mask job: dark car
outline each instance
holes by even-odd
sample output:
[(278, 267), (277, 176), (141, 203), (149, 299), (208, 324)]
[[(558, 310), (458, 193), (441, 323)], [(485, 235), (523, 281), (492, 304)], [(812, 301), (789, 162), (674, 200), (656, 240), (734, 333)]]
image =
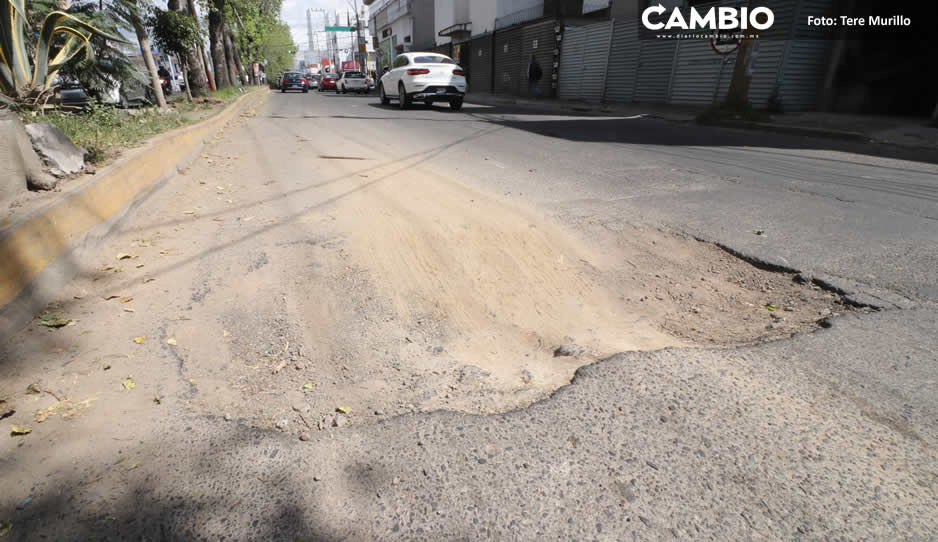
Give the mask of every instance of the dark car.
[(337, 86), (338, 74), (328, 73), (327, 74), (323, 74), (319, 84), (318, 92), (322, 92), (326, 90), (336, 90)]
[(285, 72), (280, 85), (281, 92), (285, 92), (288, 90), (299, 90), (305, 93), (307, 93), (309, 89), (308, 83), (302, 74), (298, 72)]
[(67, 107), (84, 108), (89, 104), (90, 100), (89, 96), (79, 83), (75, 82), (67, 82), (62, 84), (57, 93), (58, 99), (60, 104)]

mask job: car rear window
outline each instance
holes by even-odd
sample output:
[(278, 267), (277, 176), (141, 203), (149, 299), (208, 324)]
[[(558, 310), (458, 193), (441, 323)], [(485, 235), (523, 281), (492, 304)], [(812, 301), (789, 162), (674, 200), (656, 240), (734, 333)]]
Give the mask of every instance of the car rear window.
[(345, 76), (347, 79), (352, 78), (364, 78), (364, 75), (360, 72), (347, 72), (346, 71)]
[(297, 78), (301, 77), (301, 74), (297, 72), (289, 72), (284, 74), (284, 77)]
[(440, 55), (427, 55), (425, 56), (418, 56), (414, 57), (414, 63), (436, 63), (451, 64), (455, 64), (455, 61), (454, 61), (448, 57)]

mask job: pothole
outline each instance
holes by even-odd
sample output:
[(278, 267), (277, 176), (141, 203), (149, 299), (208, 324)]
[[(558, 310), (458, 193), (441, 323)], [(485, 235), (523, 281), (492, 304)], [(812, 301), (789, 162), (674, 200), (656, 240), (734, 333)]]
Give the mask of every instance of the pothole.
[[(228, 333), (221, 357), (229, 360), (220, 372), (217, 359), (187, 363), (195, 381), (226, 384), (200, 387), (200, 402), (206, 413), (236, 417), (297, 435), (352, 424), (373, 422), (402, 413), (443, 409), (486, 414), (527, 406), (570, 382), (577, 368), (622, 351), (731, 346), (778, 339), (817, 328), (821, 320), (851, 310), (837, 295), (812, 284), (799, 284), (791, 273), (759, 269), (715, 245), (654, 230), (586, 223), (576, 236), (534, 213), (458, 185), (428, 177), (417, 168), (347, 196), (325, 214), (306, 216), (304, 224), (265, 247), (266, 264), (215, 291), (214, 298), (227, 300), (227, 317), (217, 335)], [(319, 238), (341, 242), (303, 243), (313, 230)]]

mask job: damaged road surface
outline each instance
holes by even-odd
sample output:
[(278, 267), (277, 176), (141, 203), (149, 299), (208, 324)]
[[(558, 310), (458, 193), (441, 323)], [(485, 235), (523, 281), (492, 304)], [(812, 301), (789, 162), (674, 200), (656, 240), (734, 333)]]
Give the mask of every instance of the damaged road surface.
[[(150, 196), (35, 322), (2, 342), (4, 421), (31, 430), (1, 440), (0, 519), (12, 539), (443, 540), (802, 539), (929, 539), (938, 529), (938, 409), (936, 403), (938, 319), (924, 263), (934, 253), (938, 230), (920, 201), (868, 199), (863, 210), (817, 191), (791, 188), (801, 162), (815, 178), (891, 168), (934, 182), (935, 166), (825, 148), (794, 149), (794, 139), (762, 135), (769, 160), (791, 159), (789, 177), (775, 184), (762, 173), (729, 172), (715, 158), (741, 149), (733, 131), (698, 127), (700, 144), (668, 147), (589, 137), (591, 118), (566, 118), (468, 106), (460, 114), (428, 107), (402, 111), (337, 95), (273, 95), (210, 141), (198, 159)], [(662, 132), (688, 129), (648, 119), (603, 119), (660, 141)], [(871, 228), (880, 244), (860, 270), (854, 251)], [(903, 266), (891, 254), (899, 249), (916, 251)], [(566, 141), (543, 123), (567, 123)], [(788, 231), (819, 231), (795, 241)], [(787, 218), (778, 208), (798, 204)]]

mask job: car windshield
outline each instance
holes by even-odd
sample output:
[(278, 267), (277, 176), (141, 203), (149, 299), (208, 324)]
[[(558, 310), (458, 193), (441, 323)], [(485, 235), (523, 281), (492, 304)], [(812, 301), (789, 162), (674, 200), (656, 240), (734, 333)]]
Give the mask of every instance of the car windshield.
[(455, 61), (454, 61), (448, 57), (440, 55), (427, 55), (425, 56), (418, 56), (414, 57), (413, 62), (418, 64), (423, 63), (434, 63), (451, 64), (455, 64)]
[(349, 79), (356, 78), (364, 78), (364, 75), (360, 72), (346, 72), (345, 74), (345, 78)]

